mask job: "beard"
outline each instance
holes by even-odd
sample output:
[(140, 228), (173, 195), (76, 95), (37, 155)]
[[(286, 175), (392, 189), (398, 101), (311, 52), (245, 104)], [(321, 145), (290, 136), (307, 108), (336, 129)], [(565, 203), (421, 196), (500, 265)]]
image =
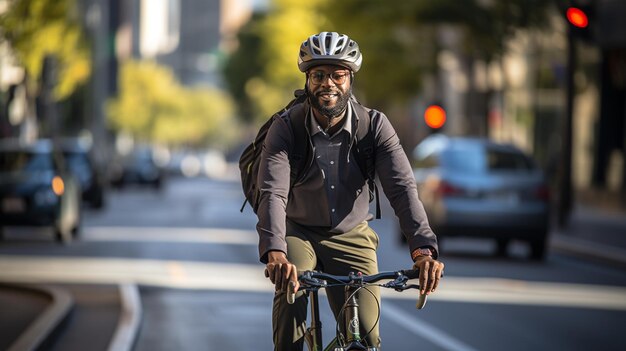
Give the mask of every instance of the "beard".
[[(314, 96), (310, 100), (312, 107), (319, 111), (322, 115), (330, 120), (339, 116), (344, 112), (346, 108), (352, 93), (352, 88), (351, 86), (345, 94), (338, 90), (336, 91), (328, 90), (320, 91), (316, 92)], [(323, 93), (327, 93), (332, 92), (338, 94), (338, 98), (336, 103), (333, 107), (327, 106), (320, 102), (319, 95)]]

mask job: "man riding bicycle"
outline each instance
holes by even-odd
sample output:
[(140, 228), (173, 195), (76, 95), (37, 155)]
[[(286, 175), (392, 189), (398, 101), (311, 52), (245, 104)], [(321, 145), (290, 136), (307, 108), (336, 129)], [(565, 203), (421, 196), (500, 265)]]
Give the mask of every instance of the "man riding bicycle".
[[(370, 192), (367, 179), (358, 163), (355, 155), (357, 127), (359, 122), (370, 123), (374, 139), (373, 158), (376, 174), (406, 236), (414, 266), (420, 270), (421, 293), (426, 294), (436, 291), (444, 265), (438, 259), (437, 239), (430, 227), (422, 204), (419, 199), (411, 167), (393, 127), (383, 113), (360, 106), (351, 93), (354, 75), (361, 68), (362, 56), (358, 44), (347, 36), (333, 32), (323, 32), (311, 36), (301, 44), (297, 66), (305, 75), (307, 100), (298, 107), (293, 107), (286, 112), (292, 118), (305, 117), (306, 140), (294, 140), (289, 119), (278, 118), (271, 126), (264, 142), (258, 178), (261, 195), (258, 210), (259, 253), (261, 262), (266, 263), (266, 272), (276, 288), (272, 319), (275, 350), (302, 350), (307, 314), (307, 298), (299, 291), (294, 304), (287, 304), (285, 296), (289, 283), (298, 288), (297, 270), (317, 270), (336, 275), (346, 275), (352, 272), (361, 272), (368, 275), (378, 273), (376, 250), (378, 245), (378, 237), (367, 222), (373, 218), (369, 212)], [(378, 288), (371, 288), (372, 294), (366, 291), (359, 291), (360, 318), (362, 334), (368, 333), (365, 342), (371, 347), (380, 347), (379, 331), (376, 324), (379, 296)], [(294, 184), (290, 178), (290, 154), (295, 143), (308, 143), (313, 160)], [(329, 303), (336, 317), (344, 301), (344, 290), (340, 287), (327, 289)]]

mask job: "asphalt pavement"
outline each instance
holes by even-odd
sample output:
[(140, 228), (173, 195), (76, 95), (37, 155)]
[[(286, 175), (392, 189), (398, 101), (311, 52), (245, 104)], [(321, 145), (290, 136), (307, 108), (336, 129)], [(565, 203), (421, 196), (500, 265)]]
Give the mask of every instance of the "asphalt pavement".
[(550, 249), (563, 254), (574, 255), (578, 258), (614, 266), (626, 270), (626, 209), (619, 207), (608, 208), (604, 207), (577, 204), (574, 208), (566, 226), (562, 228), (557, 227), (552, 230), (550, 241)]
[[(36, 349), (43, 345), (59, 344), (59, 333), (71, 335), (60, 341), (69, 347), (85, 341), (75, 335), (83, 334), (69, 331), (69, 327), (89, 324), (84, 317), (98, 315), (97, 324), (107, 332), (101, 334), (112, 340), (98, 340), (103, 346), (109, 343), (108, 350), (131, 350), (136, 338), (142, 315), (141, 303), (136, 293), (128, 294), (122, 288), (120, 295), (115, 287), (92, 290), (88, 287), (49, 287), (33, 285), (26, 287), (5, 282), (0, 285), (0, 300), (4, 316), (12, 318), (0, 318), (0, 345), (10, 350), (16, 349), (17, 343), (26, 339), (30, 341), (29, 347)], [(626, 270), (626, 210), (577, 204), (574, 208), (567, 226), (560, 228), (556, 227), (552, 230), (549, 241), (550, 250), (561, 254), (574, 256), (579, 259), (591, 261)], [(96, 290), (100, 295), (96, 309), (86, 302), (93, 299)], [(49, 319), (51, 311), (56, 311), (57, 315)]]

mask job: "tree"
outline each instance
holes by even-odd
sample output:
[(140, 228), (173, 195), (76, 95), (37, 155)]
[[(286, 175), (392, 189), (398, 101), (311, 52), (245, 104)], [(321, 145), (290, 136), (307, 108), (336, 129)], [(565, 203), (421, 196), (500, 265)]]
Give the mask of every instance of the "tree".
[[(59, 121), (56, 117), (56, 103), (69, 97), (86, 82), (91, 73), (91, 64), (88, 46), (82, 33), (74, 0), (5, 0), (6, 10), (0, 16), (0, 39), (8, 43), (19, 65), (24, 68), (25, 75), (22, 83), (26, 92), (26, 117), (32, 121), (37, 117), (48, 117), (46, 123), (52, 129), (48, 130), (54, 135)], [(42, 110), (37, 112), (36, 101), (40, 101)]]
[(260, 124), (291, 99), (295, 90), (304, 86), (304, 77), (297, 67), (297, 55), (301, 42), (313, 33), (321, 31), (326, 23), (324, 17), (318, 13), (318, 5), (322, 0), (312, 0), (305, 2), (297, 0), (274, 0), (273, 6), (267, 14), (254, 16), (238, 35), (239, 49), (230, 56), (225, 72), (230, 90), (237, 99), (239, 105), (244, 106), (245, 111), (240, 111), (246, 121), (255, 121), (256, 124)]
[[(437, 67), (436, 59), (438, 51), (437, 26), (442, 24), (455, 25), (465, 32), (464, 52), (469, 60), (476, 58), (488, 60), (498, 56), (504, 51), (506, 41), (514, 35), (517, 29), (545, 24), (545, 9), (551, 3), (539, 0), (513, 0), (509, 1), (467, 0), (414, 1), (344, 0), (340, 1), (320, 0), (303, 2), (294, 0), (275, 0), (267, 14), (253, 18), (240, 35), (240, 49), (231, 57), (230, 68), (226, 73), (229, 78), (231, 91), (245, 92), (245, 96), (256, 113), (257, 118), (264, 119), (286, 102), (292, 90), (302, 86), (304, 80), (296, 65), (296, 54), (302, 41), (312, 34), (325, 30), (345, 33), (358, 42), (364, 57), (364, 69), (357, 74), (355, 88), (357, 97), (373, 107), (383, 110), (393, 110), (394, 106), (402, 106), (415, 97), (421, 88), (424, 72), (434, 72)], [(254, 72), (250, 71), (250, 66), (254, 66)]]
[(241, 28), (237, 36), (239, 44), (237, 49), (229, 58), (226, 62), (224, 68), (224, 76), (227, 84), (232, 95), (237, 102), (239, 115), (243, 121), (249, 123), (253, 122), (256, 117), (251, 98), (246, 92), (246, 83), (253, 77), (263, 70), (263, 64), (258, 56), (261, 46), (262, 40), (256, 29), (258, 23), (262, 20), (263, 14), (255, 13), (250, 21)]
[(78, 20), (74, 0), (7, 0), (8, 5), (7, 11), (0, 15), (0, 34), (3, 40), (8, 41), (18, 60), (25, 69), (27, 82), (31, 87), (31, 92), (36, 91), (46, 57), (53, 56), (58, 63), (57, 81), (54, 87), (54, 97), (58, 100), (68, 97), (77, 87), (88, 79), (91, 71), (89, 51)]
[(146, 142), (156, 142), (169, 145), (205, 146), (210, 145), (224, 147), (233, 142), (232, 137), (237, 130), (233, 118), (233, 105), (228, 95), (221, 91), (213, 88), (188, 88), (181, 86), (169, 69), (151, 61), (127, 61), (121, 66), (118, 96), (107, 103), (107, 115), (110, 126), (115, 130), (132, 135), (135, 139)]
[(475, 103), (480, 99), (475, 96), (473, 73), (474, 61), (498, 59), (506, 49), (506, 43), (522, 28), (541, 27), (547, 23), (546, 8), (551, 5), (550, 1), (537, 0), (483, 1), (475, 0), (401, 1), (346, 0), (339, 2), (326, 1), (320, 11), (326, 14), (333, 28), (350, 33), (359, 43), (364, 53), (364, 64), (369, 68), (359, 72), (360, 88), (366, 98), (375, 106), (388, 109), (390, 104), (406, 101), (419, 91), (423, 72), (435, 71), (438, 48), (437, 27), (441, 25), (454, 26), (464, 34), (461, 50), (464, 65), (470, 74), (468, 99), (470, 115), (481, 115), (486, 126), (487, 111), (471, 111), (488, 104)]

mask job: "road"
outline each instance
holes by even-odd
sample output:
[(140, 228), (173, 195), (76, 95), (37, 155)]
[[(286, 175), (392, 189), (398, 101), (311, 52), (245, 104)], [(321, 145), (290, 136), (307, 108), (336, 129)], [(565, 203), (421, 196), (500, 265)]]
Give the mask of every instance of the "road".
[[(131, 188), (110, 194), (107, 208), (101, 212), (87, 211), (84, 216), (81, 238), (67, 247), (50, 243), (45, 231), (22, 230), (7, 233), (8, 239), (0, 248), (0, 266), (12, 268), (0, 273), (1, 280), (109, 286), (113, 284), (137, 284), (143, 313), (135, 350), (272, 350), (270, 321), (272, 286), (263, 276), (263, 265), (258, 262), (254, 215), (248, 207), (243, 213), (238, 212), (243, 199), (236, 179), (214, 180), (172, 178), (160, 192), (141, 188)], [(438, 292), (432, 296), (424, 310), (415, 310), (415, 296), (410, 292), (384, 294), (381, 318), (381, 335), (386, 350), (428, 349), (433, 350), (623, 350), (623, 327), (626, 320), (626, 271), (584, 262), (550, 252), (545, 262), (538, 263), (527, 260), (527, 247), (521, 243), (514, 243), (509, 258), (493, 257), (491, 241), (442, 240), (443, 259), (446, 264), (446, 276)], [(379, 253), (381, 271), (410, 268), (408, 249), (399, 243), (390, 207), (383, 203), (383, 218), (371, 224), (380, 236)], [(323, 325), (326, 338), (335, 330), (330, 312), (322, 298)]]

